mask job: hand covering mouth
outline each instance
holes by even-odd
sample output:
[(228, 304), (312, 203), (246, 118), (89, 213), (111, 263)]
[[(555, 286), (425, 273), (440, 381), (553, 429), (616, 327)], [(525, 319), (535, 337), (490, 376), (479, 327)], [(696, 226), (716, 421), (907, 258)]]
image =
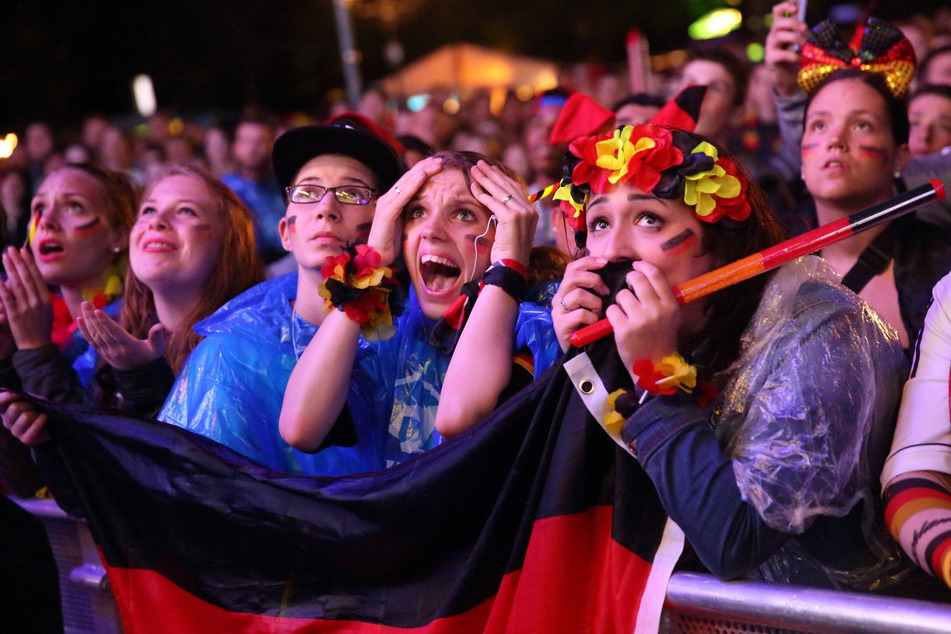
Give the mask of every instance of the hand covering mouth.
[(462, 271), (456, 264), (446, 257), (431, 254), (421, 255), (419, 269), (422, 282), (427, 290), (435, 292), (441, 292), (451, 289), (458, 281)]

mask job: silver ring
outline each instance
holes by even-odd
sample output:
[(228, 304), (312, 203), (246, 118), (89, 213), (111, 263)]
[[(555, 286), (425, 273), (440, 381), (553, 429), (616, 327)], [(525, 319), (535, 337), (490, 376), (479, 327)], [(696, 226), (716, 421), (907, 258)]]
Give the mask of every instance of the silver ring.
[(560, 300), (560, 304), (562, 308), (565, 312), (571, 312), (565, 303), (563, 298), (561, 299)]
[(513, 196), (514, 195), (510, 194), (502, 198), (500, 202), (503, 204), (506, 204), (509, 200), (513, 198)]
[(401, 190), (398, 186), (394, 186), (393, 188), (397, 195), (401, 194)]

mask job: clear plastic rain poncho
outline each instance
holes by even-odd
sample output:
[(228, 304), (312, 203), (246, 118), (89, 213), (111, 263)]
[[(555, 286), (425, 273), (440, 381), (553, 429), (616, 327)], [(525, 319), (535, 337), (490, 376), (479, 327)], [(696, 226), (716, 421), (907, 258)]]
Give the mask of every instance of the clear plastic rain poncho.
[[(782, 267), (772, 279), (744, 337), (742, 354), (729, 371), (733, 373), (723, 392), (717, 434), (726, 454), (732, 459), (734, 473), (743, 498), (755, 507), (770, 528), (797, 535), (805, 532), (819, 516), (844, 517), (862, 500), (862, 532), (873, 554), (883, 562), (879, 567), (847, 573), (825, 570), (839, 585), (867, 588), (889, 572), (883, 569), (897, 554), (876, 517), (874, 486), (889, 445), (906, 365), (895, 331), (861, 300), (835, 285), (839, 279), (824, 260), (809, 256)], [(784, 572), (797, 567), (796, 560), (809, 557), (793, 539), (758, 570), (763, 577), (786, 581)]]
[(349, 390), (348, 407), (358, 440), (353, 447), (331, 446), (313, 454), (296, 451), (280, 437), (278, 421), (289, 376), (298, 359), (316, 332), (316, 327), (295, 315), (290, 302), (297, 297), (297, 272), (258, 284), (227, 303), (210, 317), (197, 324), (195, 330), (206, 337), (190, 355), (158, 418), (217, 441), (273, 470), (308, 475), (340, 475), (382, 468), (385, 428), (376, 423), (376, 416), (361, 408), (383, 398), (376, 383), (359, 371), (361, 357), (371, 353), (361, 338)]

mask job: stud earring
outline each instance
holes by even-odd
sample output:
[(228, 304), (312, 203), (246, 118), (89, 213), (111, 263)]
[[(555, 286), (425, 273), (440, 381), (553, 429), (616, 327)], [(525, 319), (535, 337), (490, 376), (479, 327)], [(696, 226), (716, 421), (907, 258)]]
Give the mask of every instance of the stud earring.
[(118, 246), (114, 246), (111, 250), (115, 253), (119, 253), (121, 250), (122, 249)]

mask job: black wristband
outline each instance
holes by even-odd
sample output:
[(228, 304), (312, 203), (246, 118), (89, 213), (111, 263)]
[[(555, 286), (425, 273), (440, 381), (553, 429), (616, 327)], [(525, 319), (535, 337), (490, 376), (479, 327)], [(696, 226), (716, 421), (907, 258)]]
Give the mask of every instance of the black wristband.
[(482, 280), (482, 285), (490, 285), (500, 287), (518, 303), (522, 302), (527, 289), (526, 282), (524, 275), (517, 270), (502, 263), (498, 262), (492, 265), (486, 272)]

